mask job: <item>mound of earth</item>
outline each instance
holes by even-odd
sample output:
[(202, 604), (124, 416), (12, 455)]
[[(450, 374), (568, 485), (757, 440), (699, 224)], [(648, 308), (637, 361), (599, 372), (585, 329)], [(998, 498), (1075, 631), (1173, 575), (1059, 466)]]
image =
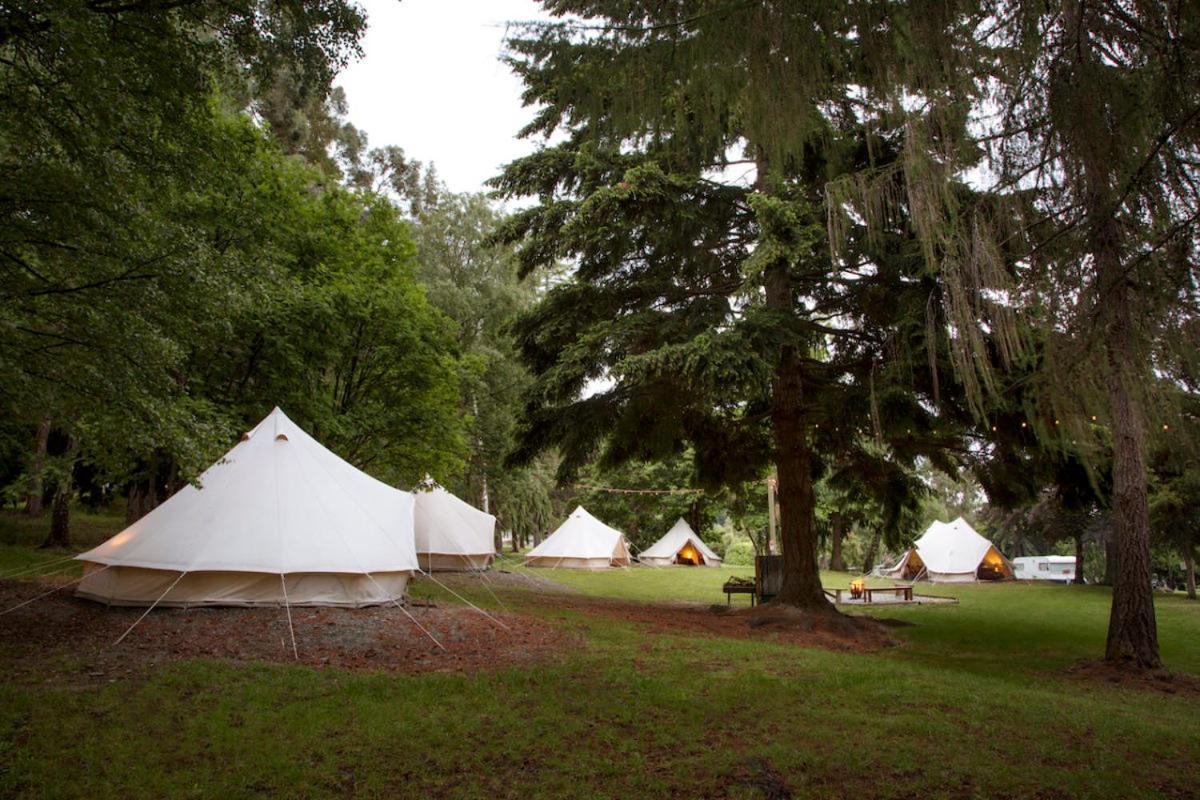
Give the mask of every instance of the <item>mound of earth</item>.
[[(146, 609), (109, 607), (76, 598), (65, 588), (0, 617), (0, 663), (8, 676), (42, 678), (49, 664), (83, 661), (91, 678), (115, 677), (144, 666), (192, 658), (329, 665), (353, 669), (401, 671), (477, 671), (524, 665), (553, 659), (579, 644), (579, 638), (542, 619), (515, 613), (492, 614), (505, 628), (471, 608), (455, 605), (410, 608), (407, 613), (394, 605), (365, 608), (291, 608), (291, 625), (285, 608), (158, 608), (142, 619), (118, 646), (115, 642)], [(51, 585), (36, 582), (0, 581), (0, 609), (7, 609), (46, 591)], [(441, 643), (440, 647), (418, 627), (418, 623)]]
[(1095, 683), (1103, 683), (1131, 689), (1169, 694), (1176, 694), (1200, 698), (1200, 678), (1184, 673), (1173, 673), (1164, 669), (1142, 669), (1128, 665), (1120, 665), (1101, 660), (1089, 660), (1080, 662), (1066, 669), (1067, 675), (1075, 679)]

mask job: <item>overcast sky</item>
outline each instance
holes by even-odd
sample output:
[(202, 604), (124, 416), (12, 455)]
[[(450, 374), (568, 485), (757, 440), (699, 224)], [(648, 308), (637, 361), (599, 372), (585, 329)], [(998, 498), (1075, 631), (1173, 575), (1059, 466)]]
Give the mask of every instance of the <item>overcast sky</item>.
[(532, 144), (516, 139), (515, 134), (533, 115), (520, 104), (521, 83), (499, 60), (506, 21), (545, 18), (538, 4), (529, 0), (358, 0), (368, 13), (368, 29), (363, 42), (364, 57), (344, 70), (337, 82), (346, 91), (351, 122), (367, 132), (370, 146), (399, 145), (411, 159), (435, 163), (441, 178), (453, 192), (483, 191), (483, 182), (497, 173), (501, 165), (532, 150)]

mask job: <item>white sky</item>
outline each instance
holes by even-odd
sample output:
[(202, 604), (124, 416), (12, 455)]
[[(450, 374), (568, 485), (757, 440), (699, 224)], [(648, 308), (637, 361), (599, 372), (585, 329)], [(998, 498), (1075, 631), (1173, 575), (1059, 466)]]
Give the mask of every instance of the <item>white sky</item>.
[(499, 59), (506, 21), (546, 18), (539, 5), (532, 0), (358, 0), (368, 15), (368, 29), (363, 41), (364, 58), (345, 69), (336, 82), (346, 90), (351, 122), (367, 133), (369, 146), (399, 145), (411, 159), (434, 163), (442, 180), (454, 192), (482, 191), (484, 181), (497, 174), (504, 163), (532, 151), (533, 143), (516, 139), (516, 133), (532, 118), (532, 110), (521, 107), (521, 83)]

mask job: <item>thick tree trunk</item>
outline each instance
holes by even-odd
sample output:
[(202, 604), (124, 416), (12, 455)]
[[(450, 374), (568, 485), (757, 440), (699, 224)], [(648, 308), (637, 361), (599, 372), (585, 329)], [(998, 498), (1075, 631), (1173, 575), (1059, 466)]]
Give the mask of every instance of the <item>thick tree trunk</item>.
[(35, 435), (33, 456), (30, 467), (30, 476), (27, 486), (24, 512), (28, 515), (33, 516), (40, 515), (43, 510), (44, 485), (42, 475), (48, 448), (49, 438), (51, 430), (51, 422), (50, 418), (45, 418), (39, 425)]
[(127, 497), (127, 506), (125, 518), (126, 525), (129, 525), (138, 520), (143, 514), (143, 499), (144, 493), (140, 482), (133, 482), (130, 486)]
[[(812, 478), (812, 455), (807, 439), (807, 428), (803, 404), (804, 390), (802, 368), (795, 347), (786, 344), (781, 349), (772, 387), (771, 416), (778, 482), (780, 545), (783, 562), (782, 586), (774, 602), (811, 610), (835, 611), (823, 592), (819, 575)], [(794, 313), (786, 263), (769, 268), (765, 282), (767, 306)]]
[(1083, 533), (1080, 531), (1075, 533), (1075, 573), (1072, 583), (1081, 585), (1085, 583), (1084, 576), (1084, 558), (1085, 554)]
[(57, 481), (51, 507), (51, 527), (47, 538), (40, 547), (44, 548), (67, 548), (71, 547), (69, 519), (70, 502), (73, 491), (73, 472), (77, 446), (72, 442), (68, 447), (65, 466), (61, 477)]
[(1126, 278), (1117, 248), (1119, 234), (1116, 221), (1109, 219), (1093, 228), (1093, 249), (1106, 297), (1108, 376), (1109, 403), (1112, 421), (1113, 475), (1113, 512), (1116, 566), (1105, 659), (1112, 662), (1129, 663), (1145, 668), (1161, 667), (1153, 597), (1150, 546), (1147, 473), (1145, 456), (1146, 438), (1142, 411), (1136, 400), (1133, 387), (1145, 371), (1136, 356), (1129, 282)]
[(48, 536), (41, 546), (43, 548), (70, 548), (69, 506), (71, 493), (71, 482), (67, 480), (60, 483), (54, 495), (51, 506), (51, 528)]
[(863, 574), (869, 574), (874, 567), (874, 563), (878, 553), (879, 546), (881, 542), (882, 531), (877, 527), (872, 536), (871, 541), (865, 555), (862, 570)]
[(1194, 549), (1190, 544), (1183, 549), (1183, 556), (1185, 564), (1185, 574), (1187, 599), (1195, 601), (1197, 598), (1196, 592), (1195, 555)]
[(829, 570), (841, 572), (845, 571), (845, 566), (842, 555), (843, 525), (843, 515), (837, 511), (830, 514), (831, 538), (831, 552)]
[[(1064, 131), (1066, 149), (1079, 166), (1068, 165), (1068, 177), (1077, 180), (1087, 222), (1087, 243), (1096, 279), (1096, 311), (1104, 324), (1102, 344), (1105, 348), (1107, 395), (1112, 427), (1113, 484), (1112, 493), (1115, 570), (1105, 660), (1151, 669), (1161, 666), (1151, 583), (1145, 423), (1136, 388), (1150, 376), (1145, 359), (1139, 359), (1133, 305), (1134, 285), (1123, 259), (1123, 232), (1119, 218), (1121, 200), (1113, 188), (1121, 179), (1114, 165), (1114, 138), (1106, 129), (1086, 132), (1070, 123)], [(1090, 102), (1086, 111), (1102, 121), (1116, 115), (1103, 98), (1088, 96), (1097, 84), (1107, 81), (1104, 59), (1090, 34), (1092, 27), (1106, 24), (1095, 8), (1075, 0), (1063, 4), (1063, 25), (1069, 37), (1068, 47), (1053, 69), (1071, 84), (1063, 91), (1064, 102)], [(1079, 114), (1081, 105), (1068, 109)]]

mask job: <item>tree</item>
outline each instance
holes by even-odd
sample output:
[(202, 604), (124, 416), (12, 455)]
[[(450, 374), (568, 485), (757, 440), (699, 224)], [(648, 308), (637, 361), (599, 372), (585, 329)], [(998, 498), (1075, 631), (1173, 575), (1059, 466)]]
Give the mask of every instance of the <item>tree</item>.
[[(0, 204), (0, 326), (0, 369), (5, 374), (4, 414), (25, 420), (31, 433), (47, 419), (79, 447), (80, 457), (111, 461), (148, 441), (165, 442), (189, 462), (221, 426), (208, 404), (188, 398), (179, 366), (195, 329), (217, 320), (256, 273), (254, 265), (223, 257), (233, 229), (213, 231), (189, 222), (204, 197), (237, 197), (230, 184), (258, 146), (256, 135), (219, 111), (212, 82), (241, 69), (263, 83), (285, 61), (310, 92), (324, 93), (335, 70), (355, 48), (364, 20), (354, 7), (337, 1), (320, 5), (284, 0), (264, 3), (150, 2), (116, 3), (56, 0), (0, 11), (0, 127), (5, 133), (0, 154), (7, 190)], [(56, 479), (56, 518), (65, 519), (72, 470), (68, 464)], [(29, 477), (34, 483), (43, 471), (34, 455)]]
[[(460, 403), (463, 411), (470, 419), (469, 456), (466, 473), (451, 486), (487, 511), (504, 479), (503, 458), (511, 448), (522, 394), (531, 379), (519, 360), (509, 325), (518, 313), (533, 302), (535, 290), (519, 281), (512, 248), (489, 241), (503, 218), (482, 195), (454, 195), (440, 187), (415, 205), (420, 209), (414, 225), (421, 279), (431, 303), (454, 321), (457, 344), (462, 356)], [(524, 484), (536, 473), (528, 473), (513, 484), (527, 501), (532, 497)]]
[[(509, 41), (512, 65), (526, 83), (526, 102), (541, 107), (525, 134), (564, 132), (565, 140), (509, 165), (495, 185), (508, 196), (535, 195), (540, 204), (511, 218), (500, 238), (518, 243), (525, 272), (565, 259), (577, 261), (578, 271), (517, 323), (518, 342), (537, 379), (525, 414), (517, 462), (553, 445), (564, 454), (559, 478), (567, 480), (598, 455), (601, 467), (672, 457), (691, 445), (699, 479), (707, 486), (734, 486), (759, 478), (767, 462), (776, 464), (780, 487), (784, 583), (778, 601), (815, 610), (830, 610), (817, 571), (813, 484), (833, 459), (846, 454), (883, 472), (906, 468), (923, 452), (948, 465), (945, 451), (962, 433), (959, 423), (934, 413), (941, 404), (935, 384), (911, 365), (940, 361), (947, 352), (939, 324), (925, 324), (933, 282), (905, 223), (876, 236), (851, 220), (843, 231), (846, 247), (834, 253), (827, 236), (826, 182), (898, 157), (904, 133), (887, 125), (864, 127), (856, 97), (893, 43), (887, 36), (863, 36), (843, 7), (703, 4), (692, 12), (650, 3), (548, 3), (555, 14), (579, 13), (599, 23), (529, 26)], [(858, 444), (869, 430), (878, 440), (874, 450)], [(755, 178), (750, 186), (732, 172), (749, 168)], [(611, 388), (589, 391), (604, 380)]]
[(576, 489), (577, 501), (601, 519), (624, 533), (634, 553), (644, 550), (660, 538), (680, 518), (684, 518), (697, 534), (709, 544), (717, 544), (711, 534), (713, 521), (718, 509), (716, 498), (694, 488), (698, 482), (694, 474), (694, 458), (686, 452), (674, 457), (648, 463), (633, 461), (603, 471), (591, 466), (581, 471)]
[(999, 0), (984, 5), (978, 18), (994, 48), (992, 108), (1001, 111), (982, 132), (994, 150), (992, 164), (1002, 188), (1020, 196), (1031, 212), (1016, 239), (1025, 246), (1020, 303), (1049, 335), (1040, 373), (1039, 400), (1030, 417), (1045, 438), (1083, 456), (1111, 449), (1113, 515), (1118, 556), (1105, 659), (1142, 667), (1160, 666), (1150, 575), (1150, 536), (1147, 491), (1147, 428), (1171, 417), (1152, 394), (1153, 374), (1196, 354), (1194, 315), (1200, 193), (1194, 156), (1200, 143), (1200, 21), (1186, 2), (1165, 1), (1125, 5), (1075, 0), (1044, 4)]

